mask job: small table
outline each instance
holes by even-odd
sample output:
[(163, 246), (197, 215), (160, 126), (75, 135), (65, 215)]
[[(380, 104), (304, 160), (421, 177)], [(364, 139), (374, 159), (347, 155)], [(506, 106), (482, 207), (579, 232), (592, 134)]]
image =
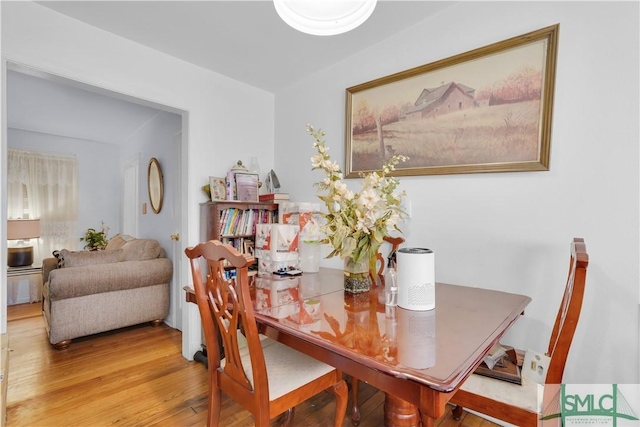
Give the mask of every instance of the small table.
[(11, 277), (28, 275), (33, 274), (41, 274), (42, 266), (37, 266), (29, 265), (31, 266), (11, 267), (7, 267), (7, 277)]
[[(256, 277), (251, 292), (256, 320), (262, 325), (266, 335), (339, 369), (347, 374), (366, 382), (386, 393), (385, 426), (418, 426), (421, 420), (424, 427), (430, 426), (445, 413), (446, 404), (491, 348), (517, 319), (532, 299), (526, 296), (491, 290), (440, 283), (436, 283), (436, 309), (429, 311), (411, 311), (396, 307), (385, 307), (381, 288), (377, 287), (366, 293), (353, 295), (343, 291), (343, 271), (321, 268), (319, 273), (309, 274), (286, 280), (269, 277)], [(187, 300), (195, 302), (187, 291)]]
[[(42, 279), (41, 275), (43, 267), (30, 265), (31, 266), (11, 267), (7, 267), (7, 281), (8, 289), (12, 289), (12, 287), (18, 284), (24, 278), (29, 279), (29, 288), (30, 302), (40, 301), (42, 298)], [(17, 297), (17, 288), (14, 292), (14, 297)], [(37, 275), (40, 277), (28, 277)], [(12, 280), (11, 278), (18, 278)], [(11, 298), (11, 295), (7, 296)]]

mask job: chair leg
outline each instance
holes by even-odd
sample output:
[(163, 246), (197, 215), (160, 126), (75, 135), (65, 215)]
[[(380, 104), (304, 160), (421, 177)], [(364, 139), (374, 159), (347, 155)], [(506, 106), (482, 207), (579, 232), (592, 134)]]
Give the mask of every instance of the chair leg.
[(334, 427), (342, 427), (346, 413), (347, 406), (348, 400), (348, 388), (343, 378), (330, 388), (330, 391), (335, 395), (336, 399), (336, 409), (335, 416)]
[(209, 402), (208, 412), (207, 427), (216, 427), (219, 423), (221, 399), (221, 393), (220, 389), (210, 386), (209, 393), (210, 393)]
[(295, 407), (288, 409), (284, 414), (284, 418), (283, 422), (282, 427), (293, 427), (293, 423)]
[(463, 407), (459, 406), (460, 405), (455, 405), (452, 410), (452, 415), (455, 420), (458, 421), (462, 418), (463, 411)]
[(351, 415), (351, 421), (353, 426), (357, 426), (360, 424), (361, 416), (358, 405), (358, 396), (359, 380), (353, 376), (351, 379), (352, 404)]

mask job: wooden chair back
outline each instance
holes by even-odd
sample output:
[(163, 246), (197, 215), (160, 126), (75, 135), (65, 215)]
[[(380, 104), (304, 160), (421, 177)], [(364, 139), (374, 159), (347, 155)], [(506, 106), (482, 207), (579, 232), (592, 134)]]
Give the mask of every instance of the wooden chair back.
[(561, 384), (566, 362), (580, 315), (584, 295), (587, 270), (589, 259), (583, 238), (575, 238), (572, 243), (568, 277), (562, 301), (558, 311), (551, 335), (547, 353), (552, 358), (547, 372), (546, 383), (551, 384)]
[[(190, 261), (197, 304), (201, 316), (208, 355), (207, 360), (209, 374), (213, 377), (210, 383), (210, 394), (220, 392), (211, 388), (215, 385), (252, 412), (259, 410), (269, 413), (269, 398), (266, 368), (264, 358), (249, 292), (248, 267), (255, 261), (250, 254), (241, 254), (231, 246), (222, 244), (217, 241), (210, 241), (185, 250)], [(241, 348), (244, 344), (238, 330), (243, 332), (251, 359), (252, 380), (248, 379), (241, 355)], [(236, 279), (227, 279), (228, 272), (224, 265), (225, 260), (235, 269)], [(222, 368), (218, 340), (218, 333), (220, 335), (225, 353), (224, 365)], [(204, 277), (201, 271), (201, 259), (205, 259), (207, 269)], [(218, 414), (209, 414), (216, 417), (215, 421), (210, 419), (208, 425), (217, 425)]]
[[(209, 402), (207, 426), (217, 426), (219, 421), (221, 395), (222, 391), (253, 414), (256, 426), (269, 427), (271, 419), (280, 414), (285, 414), (284, 426), (292, 426), (294, 406), (327, 389), (336, 396), (336, 409), (334, 427), (341, 426), (345, 415), (348, 396), (347, 386), (340, 371), (267, 337), (259, 334), (250, 293), (248, 266), (254, 263), (254, 258), (248, 254), (241, 254), (230, 245), (212, 240), (184, 250), (190, 262), (193, 279), (195, 297), (202, 320), (206, 345), (208, 350)], [(224, 361), (221, 360), (218, 339), (220, 335), (224, 350)], [(229, 271), (235, 271), (235, 279), (227, 278)], [(205, 276), (201, 270), (202, 259), (206, 264)]]
[[(469, 378), (453, 396), (450, 402), (456, 406), (453, 411), (454, 419), (461, 416), (463, 407), (520, 426), (537, 426), (541, 415), (534, 408), (541, 408), (536, 384), (526, 378), (522, 379), (523, 385), (516, 385), (493, 379), (473, 375), (474, 378)], [(553, 327), (547, 352), (550, 359), (544, 384), (561, 384), (567, 359), (580, 315), (585, 290), (586, 276), (589, 259), (584, 239), (575, 237), (571, 244), (569, 270), (564, 293)], [(528, 404), (526, 409), (524, 405), (514, 404), (516, 401)]]
[[(396, 237), (384, 236), (383, 239), (386, 242), (391, 244), (391, 251), (397, 251), (402, 243), (406, 240), (402, 237)], [(378, 268), (377, 273), (380, 278), (382, 278), (384, 269), (387, 264), (385, 257), (379, 252), (376, 254)]]

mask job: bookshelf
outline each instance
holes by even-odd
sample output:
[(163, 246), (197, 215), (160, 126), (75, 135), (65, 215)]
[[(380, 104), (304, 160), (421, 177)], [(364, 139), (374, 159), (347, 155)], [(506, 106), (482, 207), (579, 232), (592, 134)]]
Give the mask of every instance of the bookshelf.
[(242, 253), (251, 252), (255, 241), (255, 226), (259, 223), (278, 223), (278, 203), (228, 201), (214, 201), (200, 204), (200, 219), (201, 241), (216, 240), (230, 244)]

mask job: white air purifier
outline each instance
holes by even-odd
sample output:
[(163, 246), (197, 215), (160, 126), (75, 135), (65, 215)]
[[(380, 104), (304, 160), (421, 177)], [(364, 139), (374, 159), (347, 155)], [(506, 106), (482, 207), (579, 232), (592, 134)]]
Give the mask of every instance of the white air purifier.
[(398, 294), (398, 299), (397, 303), (399, 307), (410, 310), (419, 310), (423, 311), (435, 309), (435, 270), (434, 253), (430, 249), (420, 248), (402, 248), (397, 251), (396, 255)]

